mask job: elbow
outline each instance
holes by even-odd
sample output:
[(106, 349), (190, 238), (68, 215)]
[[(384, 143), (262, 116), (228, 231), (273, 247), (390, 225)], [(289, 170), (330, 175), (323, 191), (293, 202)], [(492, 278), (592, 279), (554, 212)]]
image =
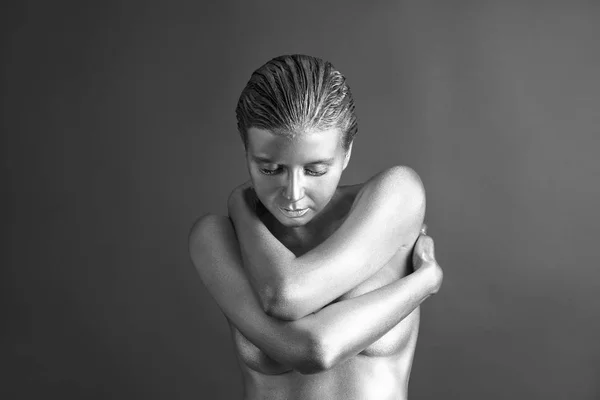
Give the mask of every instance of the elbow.
[(265, 313), (270, 316), (277, 319), (284, 321), (295, 321), (299, 320), (305, 316), (297, 307), (292, 306), (285, 300), (279, 299), (275, 299), (269, 304), (265, 308)]
[(390, 187), (395, 196), (387, 196), (395, 201), (401, 202), (404, 206), (409, 208), (416, 212), (424, 214), (426, 205), (426, 197), (423, 183), (419, 176), (412, 168), (404, 166), (396, 166), (387, 170), (383, 179), (387, 179)]
[(304, 375), (314, 374), (326, 371), (331, 369), (338, 364), (335, 347), (329, 344), (321, 337), (314, 334), (310, 334), (307, 343), (302, 361), (295, 369), (300, 373)]
[(295, 321), (300, 319), (308, 314), (303, 311), (301, 306), (302, 302), (297, 293), (291, 289), (289, 285), (283, 284), (273, 284), (269, 285), (266, 285), (261, 294), (261, 301), (263, 309), (269, 316), (282, 320), (289, 321)]

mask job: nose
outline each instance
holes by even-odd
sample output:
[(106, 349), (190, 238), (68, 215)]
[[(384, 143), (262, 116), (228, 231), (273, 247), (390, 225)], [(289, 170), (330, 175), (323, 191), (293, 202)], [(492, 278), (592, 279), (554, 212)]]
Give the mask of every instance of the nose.
[(292, 202), (295, 202), (303, 198), (305, 194), (304, 189), (302, 173), (298, 172), (289, 172), (288, 175), (287, 182), (283, 194), (286, 199)]

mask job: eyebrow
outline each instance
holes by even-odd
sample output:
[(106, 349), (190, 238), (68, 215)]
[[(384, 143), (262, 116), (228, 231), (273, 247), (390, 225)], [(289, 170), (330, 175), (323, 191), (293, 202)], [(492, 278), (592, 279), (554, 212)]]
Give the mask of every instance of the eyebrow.
[[(279, 163), (278, 163), (268, 158), (254, 155), (252, 155), (253, 159), (256, 161), (265, 163), (269, 164), (273, 164), (284, 165)], [(323, 159), (310, 162), (305, 165), (324, 164), (330, 165), (334, 163), (334, 159), (333, 156), (332, 158)]]

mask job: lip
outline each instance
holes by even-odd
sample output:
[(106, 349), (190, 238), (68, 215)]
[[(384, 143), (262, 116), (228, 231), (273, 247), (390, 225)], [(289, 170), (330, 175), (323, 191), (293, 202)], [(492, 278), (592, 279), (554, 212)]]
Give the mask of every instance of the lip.
[(309, 209), (308, 208), (293, 210), (287, 209), (283, 207), (279, 207), (279, 209), (282, 213), (284, 215), (289, 218), (299, 218), (303, 216), (307, 213)]

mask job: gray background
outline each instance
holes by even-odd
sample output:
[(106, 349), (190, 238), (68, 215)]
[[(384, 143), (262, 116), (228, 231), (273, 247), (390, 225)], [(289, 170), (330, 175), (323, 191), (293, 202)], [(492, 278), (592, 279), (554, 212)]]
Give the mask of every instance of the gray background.
[(99, 3), (95, 6), (50, 2), (23, 2), (2, 11), (2, 158), (5, 238), (2, 265), (1, 391), (7, 399), (57, 395), (64, 399), (167, 399), (240, 398), (241, 382), (224, 317), (199, 280), (187, 254), (187, 233), (194, 219), (205, 212), (224, 214), (228, 191), (248, 178), (233, 115), (236, 101), (251, 72), (272, 57), (287, 53), (305, 53), (328, 59), (347, 76), (356, 99), (360, 127), (352, 158), (342, 183), (357, 183), (388, 166), (405, 163), (420, 173), (428, 193), (427, 221), (446, 275), (442, 291), (424, 305), (421, 332), (410, 385), (410, 399), (600, 399), (600, 312), (597, 252), (600, 161), (600, 7), (595, 2), (359, 2), (324, 2), (318, 5), (239, 1), (215, 4)]

